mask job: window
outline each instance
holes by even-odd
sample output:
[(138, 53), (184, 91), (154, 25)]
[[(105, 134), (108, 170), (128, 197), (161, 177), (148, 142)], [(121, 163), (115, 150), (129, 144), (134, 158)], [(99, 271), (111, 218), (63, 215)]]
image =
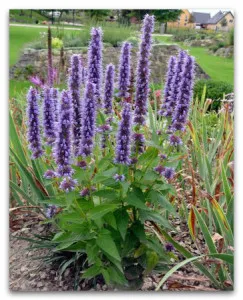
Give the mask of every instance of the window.
[(233, 22), (232, 18), (231, 20), (229, 20), (230, 23), (234, 23)]
[(187, 14), (185, 17), (185, 22), (189, 21), (188, 20)]

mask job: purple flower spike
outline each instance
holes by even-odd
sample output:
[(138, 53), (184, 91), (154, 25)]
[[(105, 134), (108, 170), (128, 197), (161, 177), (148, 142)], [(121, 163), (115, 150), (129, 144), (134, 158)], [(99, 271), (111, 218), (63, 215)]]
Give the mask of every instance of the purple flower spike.
[(167, 155), (165, 154), (160, 154), (160, 156), (159, 156), (161, 161), (166, 160), (167, 159)]
[(114, 178), (116, 182), (124, 182), (125, 181), (125, 177), (122, 173), (122, 175), (116, 174), (112, 177)]
[(82, 77), (81, 75), (82, 79), (82, 84), (85, 85), (86, 83), (88, 73), (87, 75), (87, 69), (88, 68), (84, 67), (82, 69)]
[(180, 137), (174, 135), (170, 135), (169, 140), (171, 146), (178, 146), (183, 144), (183, 143)]
[(44, 174), (43, 177), (46, 179), (52, 179), (57, 177), (57, 173), (55, 171), (51, 170), (47, 170)]
[(114, 82), (115, 72), (115, 68), (113, 64), (109, 64), (106, 69), (105, 82), (104, 101), (104, 109), (105, 114), (111, 114), (112, 112), (112, 102), (114, 90)]
[(169, 180), (173, 178), (175, 174), (175, 172), (174, 168), (166, 167), (165, 166), (164, 172), (163, 170), (162, 174), (165, 178)]
[(121, 51), (120, 61), (119, 72), (118, 84), (119, 94), (118, 92), (119, 97), (123, 97), (125, 98), (129, 96), (128, 89), (129, 89), (130, 79), (130, 60), (131, 44), (127, 42), (124, 42)]
[(35, 159), (40, 157), (43, 153), (43, 149), (42, 149), (40, 133), (39, 118), (38, 96), (37, 90), (31, 87), (30, 88), (27, 95), (28, 108), (27, 106), (28, 129), (27, 138), (28, 138), (29, 148), (31, 150), (32, 154), (32, 159)]
[(164, 90), (164, 97), (160, 112), (159, 113), (160, 115), (167, 116), (171, 116), (171, 112), (173, 108), (173, 103), (174, 103), (173, 99), (174, 95), (174, 90), (175, 86), (174, 86), (173, 82), (176, 72), (176, 65), (177, 63), (176, 58), (175, 56), (171, 56), (168, 63), (168, 69), (166, 78), (166, 82)]
[(149, 16), (148, 14), (144, 16), (143, 24), (141, 40), (142, 39), (140, 46), (138, 61), (137, 74), (136, 86), (135, 107), (135, 112), (134, 123), (141, 125), (145, 124), (145, 119), (147, 112), (147, 106), (149, 91), (149, 81), (150, 73), (149, 64), (149, 60), (152, 44), (152, 34), (154, 27), (154, 16)]
[(53, 103), (55, 115), (55, 122), (58, 122), (59, 120), (59, 90), (56, 88), (51, 88), (50, 92)]
[(82, 117), (82, 135), (80, 152), (79, 154), (83, 156), (87, 156), (91, 155), (93, 149), (95, 132), (96, 114), (95, 90), (95, 85), (90, 82), (89, 81), (86, 85), (86, 89), (85, 89), (83, 106)]
[(44, 131), (44, 135), (46, 139), (48, 145), (53, 145), (54, 141), (55, 143), (56, 136), (56, 132), (55, 115), (55, 111), (53, 99), (51, 96), (51, 90), (49, 87), (45, 87), (43, 93), (44, 93), (43, 110), (43, 119)]
[(49, 205), (46, 211), (46, 217), (50, 219), (51, 218), (57, 213), (57, 206), (53, 205)]
[(174, 251), (174, 247), (171, 243), (167, 243), (166, 242), (165, 247), (166, 252), (170, 252)]
[(171, 92), (171, 96), (169, 101), (166, 105), (166, 111), (164, 114), (165, 116), (172, 117), (174, 113), (176, 105), (177, 105), (178, 97), (180, 93), (182, 87), (182, 83), (184, 79), (185, 67), (186, 60), (188, 55), (187, 55), (185, 51), (180, 51), (179, 53), (175, 71), (175, 75), (172, 84), (173, 88), (173, 92)]
[(82, 66), (81, 59), (80, 55), (76, 54), (72, 55), (70, 63), (71, 65), (69, 76), (68, 83), (69, 90), (71, 94), (73, 107), (73, 140), (74, 152), (75, 156), (78, 156), (79, 148), (80, 150), (81, 132), (81, 120), (82, 118), (81, 113), (82, 115), (81, 102), (80, 92), (82, 77)]
[(72, 175), (73, 171), (70, 166), (71, 154), (71, 145), (72, 123), (72, 117), (73, 113), (72, 108), (72, 101), (71, 96), (69, 92), (64, 90), (61, 94), (60, 116), (58, 132), (58, 136), (56, 140), (55, 150), (54, 152), (56, 163), (58, 167), (57, 172), (59, 176), (68, 176)]
[(145, 144), (145, 138), (143, 134), (139, 133), (134, 133), (132, 137), (132, 138), (134, 142), (134, 147), (133, 151), (140, 154), (144, 152)]
[(68, 177), (64, 178), (60, 184), (59, 188), (67, 193), (73, 190), (74, 190), (78, 183), (79, 182), (75, 179), (69, 178), (71, 177)]
[(129, 103), (125, 102), (124, 103), (124, 107), (122, 113), (122, 118), (119, 127), (116, 142), (117, 140), (116, 151), (116, 155), (115, 162), (117, 163), (129, 165), (130, 163), (131, 140), (131, 132), (132, 122), (131, 107)]
[(161, 175), (162, 175), (165, 169), (165, 167), (161, 165), (159, 165), (155, 167), (154, 170), (156, 172), (160, 174)]
[(39, 76), (35, 75), (36, 76), (31, 76), (29, 77), (29, 81), (38, 87), (43, 88), (44, 86), (44, 80), (42, 80)]
[(96, 188), (95, 187), (91, 187), (91, 188), (86, 187), (86, 189), (85, 187), (82, 191), (81, 189), (80, 195), (83, 197), (87, 197), (85, 196), (91, 195), (89, 194), (93, 191), (96, 191)]
[(194, 74), (194, 58), (190, 56), (187, 56), (185, 64), (184, 72), (183, 73), (181, 87), (177, 95), (177, 100), (175, 109), (172, 118), (172, 123), (171, 127), (173, 131), (179, 130), (184, 131), (188, 116), (191, 101), (193, 92)]
[(87, 169), (87, 163), (83, 160), (78, 162), (77, 161), (77, 166), (84, 170)]
[(101, 29), (102, 28), (92, 28), (91, 33), (91, 40), (89, 45), (88, 58), (88, 81), (91, 83), (95, 84), (95, 93), (97, 102), (99, 106), (103, 106), (101, 104), (101, 94), (102, 72), (102, 37), (103, 33)]

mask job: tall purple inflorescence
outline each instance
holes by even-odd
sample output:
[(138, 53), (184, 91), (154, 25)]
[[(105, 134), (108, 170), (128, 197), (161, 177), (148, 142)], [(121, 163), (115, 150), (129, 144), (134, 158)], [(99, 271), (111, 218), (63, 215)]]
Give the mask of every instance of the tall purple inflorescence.
[(121, 122), (120, 122), (117, 136), (116, 141), (116, 153), (115, 162), (117, 163), (129, 165), (131, 161), (130, 159), (131, 145), (131, 132), (132, 122), (131, 107), (129, 103), (125, 102), (123, 107), (122, 116)]
[(49, 87), (52, 87), (54, 82), (54, 76), (52, 62), (52, 42), (51, 29), (49, 25), (48, 30), (48, 38), (47, 36), (48, 40), (48, 83)]
[(149, 59), (151, 51), (152, 43), (152, 34), (154, 27), (154, 16), (149, 16), (148, 14), (144, 17), (141, 40), (142, 39), (140, 46), (138, 62), (137, 73), (136, 87), (135, 106), (135, 113), (134, 122), (141, 125), (145, 123), (145, 119), (147, 111), (147, 104), (149, 92), (149, 78), (150, 74), (149, 63)]
[(185, 67), (185, 63), (187, 56), (186, 52), (184, 51), (180, 51), (178, 57), (176, 66), (175, 71), (174, 79), (172, 81), (173, 90), (171, 93), (170, 101), (169, 102), (166, 108), (166, 116), (167, 116), (171, 117), (174, 113), (178, 98), (178, 95), (180, 92), (183, 79)]
[(83, 108), (82, 115), (82, 136), (81, 143), (80, 152), (79, 154), (83, 156), (88, 156), (92, 153), (94, 141), (95, 131), (96, 111), (95, 86), (92, 82), (87, 82), (84, 94)]
[(88, 78), (87, 78), (89, 82), (95, 84), (95, 90), (96, 100), (99, 106), (101, 106), (101, 94), (102, 72), (102, 37), (103, 33), (101, 29), (102, 28), (92, 28), (91, 33), (91, 40), (89, 45), (88, 58)]
[(35, 159), (41, 156), (43, 153), (41, 142), (40, 132), (39, 119), (39, 118), (38, 95), (37, 90), (31, 87), (30, 88), (27, 95), (27, 100), (28, 104), (27, 109), (28, 129), (27, 138), (28, 136), (29, 149), (31, 150), (32, 154), (32, 159)]
[(178, 93), (177, 98), (176, 105), (172, 118), (172, 123), (171, 127), (172, 131), (176, 131), (179, 130), (184, 131), (187, 120), (191, 100), (193, 92), (194, 74), (194, 58), (190, 56), (186, 55), (186, 58), (184, 70), (182, 77), (182, 80), (181, 87)]
[(176, 70), (176, 67), (177, 61), (175, 56), (171, 56), (168, 63), (168, 69), (166, 78), (166, 82), (164, 90), (164, 97), (160, 112), (159, 113), (160, 115), (167, 116), (171, 116), (172, 114), (172, 110), (170, 110), (174, 107), (171, 105), (171, 101), (173, 101), (174, 91), (174, 87), (175, 89), (173, 82)]
[(72, 124), (72, 117), (73, 113), (72, 108), (72, 99), (69, 91), (63, 90), (61, 94), (60, 113), (59, 126), (58, 131), (58, 135), (56, 140), (55, 151), (54, 153), (57, 166), (57, 172), (59, 176), (68, 176), (72, 175), (73, 171), (70, 165), (71, 161), (71, 146)]
[(131, 44), (127, 42), (124, 42), (122, 46), (120, 59), (119, 74), (118, 81), (119, 97), (128, 97), (129, 95), (128, 91), (130, 82), (130, 60)]
[(46, 141), (48, 145), (52, 145), (55, 141), (56, 137), (56, 132), (55, 113), (54, 102), (51, 94), (51, 90), (49, 87), (45, 87), (43, 93), (44, 93), (43, 110), (43, 120), (44, 134)]
[(111, 114), (112, 112), (112, 103), (114, 88), (114, 84), (115, 68), (113, 64), (109, 64), (106, 69), (105, 80), (104, 100), (104, 109), (105, 114)]
[(53, 103), (54, 109), (55, 122), (58, 122), (59, 118), (59, 90), (56, 88), (51, 88), (50, 92)]
[(82, 66), (81, 59), (80, 55), (74, 54), (71, 58), (70, 62), (71, 66), (69, 73), (68, 85), (70, 93), (72, 98), (73, 110), (73, 135), (74, 153), (77, 157), (80, 147), (81, 133), (81, 121), (82, 115), (80, 91), (82, 80)]

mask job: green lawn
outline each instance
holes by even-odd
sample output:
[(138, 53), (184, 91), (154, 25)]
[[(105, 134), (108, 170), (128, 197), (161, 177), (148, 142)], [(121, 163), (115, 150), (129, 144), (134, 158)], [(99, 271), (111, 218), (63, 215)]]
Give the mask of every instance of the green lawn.
[(9, 62), (10, 66), (14, 65), (17, 61), (20, 55), (21, 51), (25, 48), (26, 44), (27, 44), (39, 38), (40, 32), (45, 32), (48, 30), (40, 28), (20, 27), (10, 26), (9, 29), (9, 52), (10, 50), (9, 57), (10, 61)]
[[(231, 84), (234, 84), (234, 59), (232, 58), (225, 58), (212, 55), (208, 53), (206, 48), (200, 47), (189, 47), (182, 44), (184, 43), (177, 43), (183, 48), (189, 50), (189, 53), (196, 58), (196, 60), (198, 63), (207, 74), (214, 80), (227, 82)], [(168, 44), (172, 43), (171, 38), (172, 37), (164, 36), (155, 36), (156, 40), (163, 43)]]

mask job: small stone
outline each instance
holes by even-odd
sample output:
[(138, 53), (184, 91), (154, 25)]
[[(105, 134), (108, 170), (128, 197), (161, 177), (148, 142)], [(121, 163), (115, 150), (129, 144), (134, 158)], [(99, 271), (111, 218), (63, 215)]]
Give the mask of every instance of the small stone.
[(40, 272), (40, 277), (41, 279), (45, 279), (46, 277), (46, 275), (43, 271), (41, 274)]
[(45, 287), (41, 290), (44, 291), (46, 291), (44, 292), (49, 291), (47, 287)]
[(37, 286), (37, 283), (35, 281), (31, 281), (30, 284), (32, 288), (33, 286), (33, 288)]
[(43, 287), (45, 285), (41, 282), (38, 282), (37, 285), (38, 288)]
[(38, 228), (39, 233), (40, 232), (43, 232), (45, 228), (42, 226)]
[(24, 266), (22, 266), (20, 270), (22, 273), (26, 271), (26, 267)]
[(64, 283), (64, 281), (60, 281), (59, 286), (59, 287), (63, 287)]

